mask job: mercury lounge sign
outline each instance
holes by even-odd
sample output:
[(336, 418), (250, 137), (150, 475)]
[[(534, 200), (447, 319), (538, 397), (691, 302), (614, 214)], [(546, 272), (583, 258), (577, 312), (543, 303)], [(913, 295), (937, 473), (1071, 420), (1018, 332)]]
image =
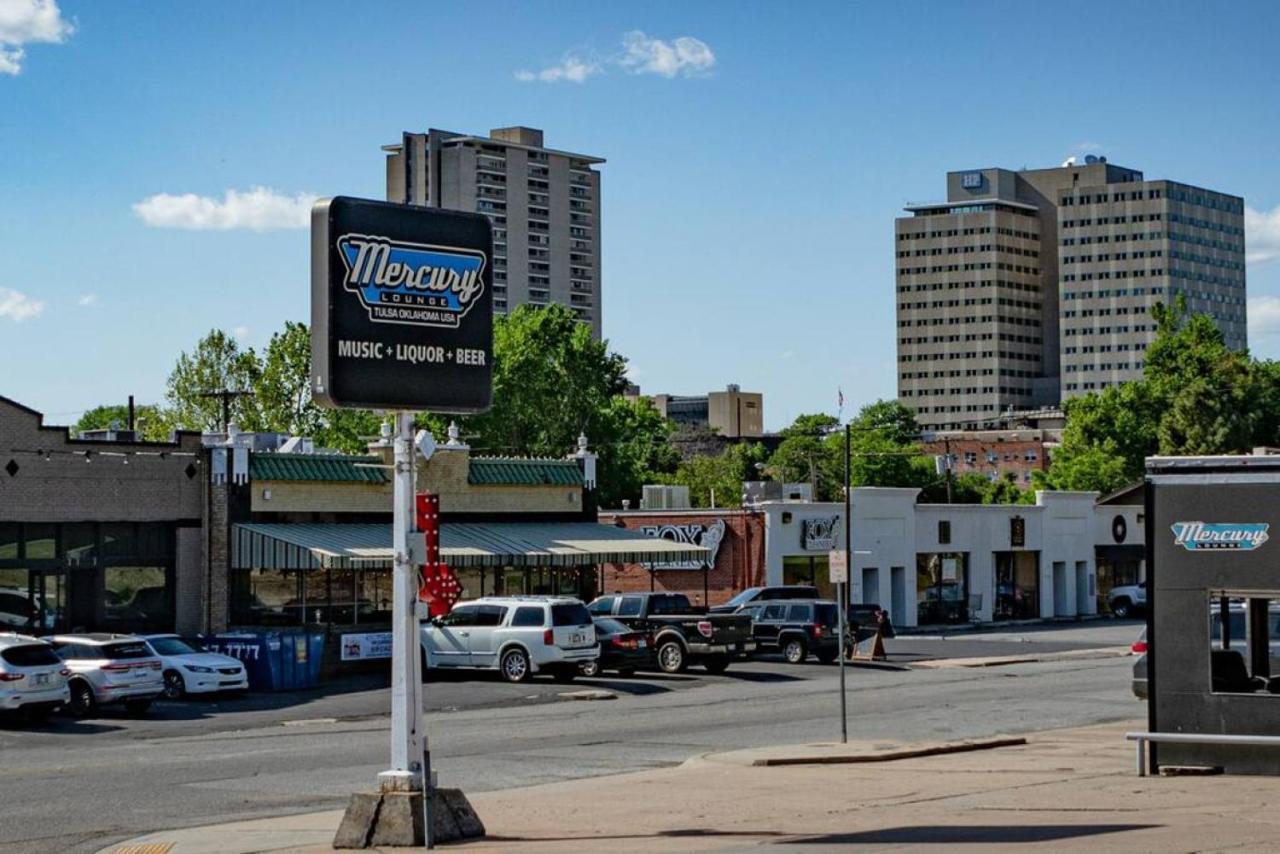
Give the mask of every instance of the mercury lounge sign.
[(1269, 539), (1269, 523), (1208, 523), (1196, 521), (1174, 523), (1171, 527), (1175, 537), (1175, 543), (1190, 551), (1250, 551), (1259, 547)]
[(321, 405), (386, 410), (421, 410), (445, 413), (475, 413), (489, 408), (492, 382), (492, 231), (483, 215), (341, 197), (318, 201), (312, 212), (312, 395)]
[(656, 570), (700, 570), (714, 567), (720, 545), (726, 533), (726, 524), (722, 518), (708, 524), (668, 524), (639, 526), (639, 530), (644, 534), (651, 537), (666, 539), (677, 543), (702, 546), (710, 551), (706, 561), (674, 561), (650, 564), (650, 568)]

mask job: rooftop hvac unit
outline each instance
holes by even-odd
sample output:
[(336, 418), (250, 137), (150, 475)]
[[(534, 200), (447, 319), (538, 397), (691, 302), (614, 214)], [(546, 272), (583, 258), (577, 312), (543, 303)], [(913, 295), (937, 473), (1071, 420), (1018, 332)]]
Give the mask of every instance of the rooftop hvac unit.
[(685, 486), (663, 485), (645, 485), (642, 489), (641, 510), (681, 510), (690, 508), (689, 488)]

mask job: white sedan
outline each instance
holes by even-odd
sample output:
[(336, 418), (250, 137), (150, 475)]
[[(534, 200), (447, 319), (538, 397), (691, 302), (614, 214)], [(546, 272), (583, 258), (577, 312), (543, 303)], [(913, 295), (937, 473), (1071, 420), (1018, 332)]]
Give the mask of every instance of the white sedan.
[(229, 656), (205, 651), (194, 642), (186, 640), (175, 634), (146, 635), (143, 639), (163, 664), (164, 694), (167, 699), (175, 700), (191, 693), (210, 693), (222, 691), (243, 691), (249, 688), (247, 672), (242, 662)]

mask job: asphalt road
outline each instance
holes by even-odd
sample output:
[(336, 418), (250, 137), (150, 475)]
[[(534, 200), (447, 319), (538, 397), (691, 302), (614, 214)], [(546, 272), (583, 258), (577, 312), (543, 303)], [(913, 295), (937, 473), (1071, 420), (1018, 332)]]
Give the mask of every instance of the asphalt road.
[[(29, 852), (96, 851), (116, 840), (167, 828), (340, 806), (351, 791), (370, 787), (388, 752), (387, 692), (373, 681), (340, 693), (306, 693), (157, 705), (151, 718), (139, 721), (111, 714), (87, 722), (56, 720), (39, 731), (0, 728), (0, 850)], [(704, 674), (589, 680), (571, 687), (541, 680), (513, 687), (486, 675), (453, 675), (429, 683), (426, 702), (434, 762), (443, 783), (477, 791), (668, 765), (707, 751), (838, 738), (837, 668), (757, 660), (717, 677)], [(1144, 709), (1129, 693), (1130, 659), (1099, 658), (990, 668), (901, 671), (849, 668), (850, 738), (907, 741), (1021, 732), (1137, 717)], [(899, 641), (890, 652), (926, 643), (969, 658), (968, 643), (980, 643), (990, 656), (1049, 649), (1053, 644), (1115, 645), (1107, 631), (1078, 629), (1074, 640), (964, 640)], [(589, 702), (569, 701), (559, 695), (586, 686), (613, 689), (619, 699)]]

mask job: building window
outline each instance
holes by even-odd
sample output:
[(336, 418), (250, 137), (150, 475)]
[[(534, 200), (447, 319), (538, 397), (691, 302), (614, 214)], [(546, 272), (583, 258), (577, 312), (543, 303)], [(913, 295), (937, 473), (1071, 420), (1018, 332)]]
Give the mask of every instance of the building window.
[(917, 621), (919, 625), (968, 622), (970, 609), (968, 586), (968, 553), (923, 553), (917, 555)]
[(1213, 693), (1276, 695), (1280, 692), (1280, 674), (1273, 674), (1270, 645), (1280, 638), (1280, 591), (1268, 594), (1247, 596), (1238, 593), (1214, 592), (1210, 594), (1208, 604), (1210, 668), (1210, 688)]

